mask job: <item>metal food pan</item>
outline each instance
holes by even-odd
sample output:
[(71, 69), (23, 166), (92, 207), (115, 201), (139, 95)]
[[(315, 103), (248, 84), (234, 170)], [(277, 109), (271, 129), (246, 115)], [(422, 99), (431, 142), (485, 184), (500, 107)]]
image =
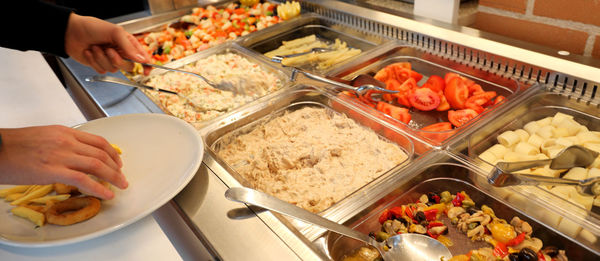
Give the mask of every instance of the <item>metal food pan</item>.
[[(517, 81), (481, 71), (475, 69), (453, 61), (444, 59), (410, 46), (405, 46), (398, 42), (389, 42), (371, 54), (365, 55), (346, 65), (330, 72), (329, 75), (350, 79), (362, 74), (374, 75), (377, 71), (388, 65), (398, 62), (410, 62), (413, 70), (423, 75), (422, 79), (417, 83), (420, 87), (432, 75), (437, 75), (443, 78), (445, 74), (451, 72), (459, 74), (479, 84), (486, 91), (494, 91), (499, 95), (505, 96), (509, 102), (516, 97), (521, 90), (521, 85)], [(419, 130), (423, 127), (439, 122), (448, 121), (447, 112), (430, 111), (426, 112), (411, 109), (412, 120), (407, 124), (393, 119), (397, 126), (412, 133), (432, 145), (440, 145), (445, 143), (474, 124), (491, 111), (488, 109), (461, 127), (446, 131), (434, 132)], [(507, 103), (507, 102), (490, 107), (493, 111)], [(376, 110), (371, 109), (371, 113), (383, 114)]]
[[(261, 54), (274, 50), (281, 46), (282, 42), (296, 39), (314, 34), (317, 39), (328, 43), (332, 43), (337, 39), (347, 43), (348, 47), (354, 48), (362, 50), (362, 53), (368, 52), (387, 40), (385, 39), (358, 31), (321, 16), (313, 14), (305, 14), (298, 18), (289, 21), (288, 23), (275, 25), (244, 39), (240, 39), (238, 43), (243, 46)], [(351, 61), (362, 54), (360, 54), (352, 58), (346, 60), (339, 64), (335, 65), (323, 70), (318, 70), (314, 65), (305, 65), (300, 68), (310, 71), (324, 74), (328, 71), (338, 67)]]
[[(217, 8), (224, 8), (228, 5), (237, 1), (200, 1), (197, 6), (186, 7), (180, 8), (174, 11), (165, 12), (141, 18), (125, 21), (118, 24), (127, 31), (135, 35), (136, 37), (147, 33), (158, 32), (165, 30), (169, 25), (177, 24), (183, 16), (192, 14), (193, 8), (201, 7), (205, 8), (211, 5)], [(226, 40), (229, 41), (234, 41), (248, 37), (261, 30), (261, 29), (246, 35), (240, 36), (236, 39)], [(273, 1), (260, 1), (263, 2), (268, 2), (275, 5), (281, 4), (279, 2)], [(285, 23), (288, 21), (281, 21), (278, 23)], [(165, 63), (172, 63), (169, 61)]]
[[(203, 51), (176, 61), (168, 65), (170, 68), (181, 68), (186, 65), (195, 63), (199, 61), (215, 55), (220, 55), (232, 53), (238, 55), (259, 66), (264, 71), (274, 74), (279, 81), (281, 82), (282, 86), (279, 90), (250, 102), (248, 103), (259, 102), (262, 98), (266, 98), (290, 87), (289, 78), (289, 72), (276, 67), (262, 60), (257, 58), (255, 54), (233, 43), (227, 43), (220, 46)], [(238, 108), (234, 108), (229, 111), (225, 112), (214, 118), (206, 120), (192, 121), (187, 121), (194, 125), (198, 130), (211, 121), (226, 117)], [(143, 92), (166, 113), (175, 116), (179, 116), (174, 112), (170, 111), (165, 105), (164, 107), (157, 98), (148, 91)], [(146, 83), (154, 76), (172, 72), (160, 69), (155, 69), (148, 75), (137, 80), (141, 83)], [(245, 89), (252, 86), (244, 86)], [(211, 66), (210, 64), (206, 64), (206, 66)]]
[[(537, 216), (542, 215), (543, 208), (533, 213), (519, 211), (525, 206), (511, 204), (501, 199), (502, 191), (488, 186), (479, 174), (476, 174), (477, 170), (450, 159), (441, 152), (429, 159), (436, 162), (413, 167), (404, 180), (394, 184), (395, 189), (375, 203), (369, 206), (358, 215), (354, 216), (345, 224), (362, 233), (368, 233), (372, 231), (379, 231), (381, 226), (377, 219), (384, 209), (417, 201), (421, 195), (430, 192), (440, 193), (447, 190), (451, 193), (465, 191), (479, 207), (484, 204), (492, 208), (498, 217), (508, 220), (516, 216), (529, 223), (533, 229), (533, 236), (541, 239), (546, 247), (552, 245), (565, 250), (570, 260), (595, 260), (600, 258), (598, 250), (593, 250), (562, 234), (555, 229), (538, 221)], [(334, 260), (340, 260), (365, 244), (359, 241), (331, 232), (314, 242)], [(488, 246), (485, 242), (473, 242), (453, 226), (448, 224), (449, 232), (447, 236), (453, 241), (454, 245), (449, 248), (453, 255), (466, 254), (470, 250)], [(537, 206), (533, 204), (527, 207), (534, 208)]]
[[(537, 91), (508, 111), (502, 114), (502, 117), (495, 117), (485, 125), (481, 126), (468, 137), (465, 144), (467, 148), (458, 145), (454, 150), (466, 157), (483, 170), (486, 175), (492, 170), (494, 162), (487, 162), (478, 156), (498, 142), (496, 137), (506, 131), (521, 129), (529, 122), (538, 120), (554, 115), (558, 112), (574, 116), (574, 120), (585, 126), (591, 131), (600, 131), (600, 118), (598, 112), (598, 107), (559, 94)], [(543, 220), (549, 225), (557, 228), (572, 237), (596, 246), (600, 246), (597, 238), (600, 234), (600, 212), (596, 205), (589, 211), (573, 203), (571, 199), (566, 199), (538, 186), (517, 186), (513, 189), (519, 194), (510, 194), (506, 196), (509, 200), (518, 201), (525, 197), (533, 201), (537, 201), (549, 208), (554, 210), (555, 214), (546, 216)], [(566, 216), (561, 219), (558, 215)]]
[[(345, 101), (315, 88), (302, 85), (298, 85), (293, 88), (270, 99), (240, 112), (218, 122), (213, 122), (203, 130), (203, 135), (208, 152), (223, 168), (226, 172), (222, 178), (229, 187), (238, 186), (253, 187), (246, 180), (218, 155), (219, 146), (237, 135), (249, 132), (262, 123), (281, 115), (286, 111), (290, 111), (309, 106), (323, 108), (334, 113), (342, 113), (353, 119), (358, 115), (363, 117), (359, 124), (373, 131), (381, 138), (397, 144), (408, 156), (407, 160), (388, 170), (379, 177), (366, 184), (353, 193), (347, 196), (319, 214), (334, 221), (343, 221), (348, 215), (361, 208), (364, 201), (369, 199), (376, 191), (378, 184), (394, 175), (403, 175), (397, 171), (410, 163), (414, 158), (412, 141), (402, 133), (395, 130), (386, 128), (386, 125), (377, 119), (353, 107)], [(324, 232), (320, 229), (298, 222), (294, 222), (294, 226), (308, 238), (315, 238), (319, 234)]]

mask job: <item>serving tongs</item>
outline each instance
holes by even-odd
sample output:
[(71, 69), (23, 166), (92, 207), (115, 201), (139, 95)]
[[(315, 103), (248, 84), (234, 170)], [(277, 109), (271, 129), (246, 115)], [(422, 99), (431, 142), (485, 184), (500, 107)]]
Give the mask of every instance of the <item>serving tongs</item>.
[(102, 75), (94, 75), (96, 76), (86, 77), (84, 80), (88, 82), (104, 82), (111, 83), (133, 87), (140, 89), (152, 90), (174, 95), (176, 95), (183, 99), (187, 101), (187, 103), (199, 111), (207, 111), (215, 109), (207, 108), (199, 104), (192, 99), (180, 93), (173, 91), (159, 88), (146, 85), (136, 82), (134, 82), (119, 78), (110, 76)]
[[(235, 85), (228, 81), (221, 81), (217, 83), (211, 81), (203, 76), (199, 74), (188, 71), (177, 69), (159, 65), (154, 64), (137, 62), (139, 63), (144, 66), (157, 68), (160, 69), (192, 75), (199, 78), (215, 89), (218, 89), (231, 92), (235, 94), (244, 94), (243, 89), (236, 85)], [(137, 63), (135, 61), (128, 59), (124, 59), (133, 63)]]
[(320, 53), (333, 51), (334, 50), (330, 48), (316, 47), (317, 48), (312, 48), (311, 50), (304, 52), (292, 54), (284, 55), (276, 55), (271, 58), (271, 61), (279, 63), (283, 63), (281, 62), (286, 58), (288, 58), (300, 56), (312, 53)]
[(357, 97), (364, 95), (368, 91), (374, 91), (386, 93), (398, 93), (398, 91), (391, 90), (387, 89), (371, 84), (364, 84), (357, 87), (336, 81), (320, 76), (313, 74), (297, 68), (292, 68), (291, 81), (296, 81), (298, 73), (302, 74), (308, 78), (314, 80), (329, 84), (329, 85), (333, 85), (337, 87), (351, 91), (355, 93)]
[(557, 154), (555, 158), (551, 159), (527, 161), (515, 162), (498, 162), (492, 171), (488, 176), (488, 182), (494, 186), (499, 187), (521, 185), (565, 185), (576, 186), (577, 191), (581, 194), (595, 196), (600, 195), (600, 177), (595, 177), (582, 180), (577, 180), (542, 176), (526, 174), (512, 173), (516, 171), (550, 164), (550, 169), (570, 169), (576, 167), (587, 167), (592, 164), (599, 154), (599, 153), (588, 149), (579, 145), (574, 145), (566, 148)]

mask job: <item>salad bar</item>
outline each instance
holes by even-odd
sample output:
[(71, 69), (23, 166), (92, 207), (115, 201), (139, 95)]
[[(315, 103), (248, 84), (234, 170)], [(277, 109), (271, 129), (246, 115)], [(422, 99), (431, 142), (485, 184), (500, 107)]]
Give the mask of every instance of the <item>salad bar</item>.
[[(594, 80), (564, 74), (548, 68), (519, 61), (519, 57), (506, 57), (411, 31), (398, 25), (406, 21), (401, 18), (336, 1), (302, 1), (298, 3), (261, 2), (250, 5), (238, 2), (219, 2), (136, 19), (120, 23), (143, 43), (155, 63), (200, 74), (215, 83), (229, 81), (234, 90), (216, 89), (192, 75), (156, 69), (144, 72), (139, 65), (137, 73), (118, 73), (113, 76), (180, 93), (176, 95), (82, 80), (94, 74), (69, 59), (60, 60), (71, 92), (89, 118), (140, 112), (164, 113), (184, 119), (200, 133), (207, 147), (202, 166), (187, 188), (170, 203), (187, 231), (212, 250), (215, 258), (238, 259), (247, 254), (244, 249), (262, 238), (287, 251), (272, 251), (282, 259), (377, 260), (378, 253), (360, 242), (294, 219), (241, 204), (232, 207), (222, 195), (227, 188), (242, 186), (257, 189), (381, 240), (398, 233), (419, 233), (435, 238), (449, 248), (456, 260), (588, 260), (600, 258), (600, 198), (580, 195), (573, 187), (519, 186), (498, 188), (488, 184), (487, 177), (496, 163), (551, 158), (563, 148), (576, 144), (600, 152), (599, 98)], [(547, 166), (528, 169), (522, 173), (580, 180), (600, 176), (600, 157), (588, 167), (554, 171)], [(340, 89), (325, 82), (295, 74), (294, 67), (329, 79), (361, 86), (359, 78), (392, 90), (394, 94), (369, 91), (362, 95)], [(238, 236), (257, 239), (240, 244)], [(243, 223), (245, 219), (260, 221)]]

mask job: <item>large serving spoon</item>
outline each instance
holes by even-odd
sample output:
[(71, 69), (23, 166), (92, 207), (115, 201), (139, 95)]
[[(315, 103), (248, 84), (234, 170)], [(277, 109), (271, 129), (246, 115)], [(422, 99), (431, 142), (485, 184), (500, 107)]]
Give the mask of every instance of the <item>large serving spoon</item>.
[[(418, 234), (414, 234), (408, 233), (395, 235), (387, 239), (386, 242), (378, 242), (369, 236), (334, 222), (301, 208), (278, 199), (268, 194), (247, 188), (239, 187), (234, 187), (226, 190), (225, 197), (233, 201), (255, 205), (270, 210), (316, 225), (337, 233), (359, 240), (376, 248), (382, 257), (386, 260), (437, 261), (450, 259), (452, 256), (448, 248), (438, 241), (430, 237)], [(384, 250), (384, 245), (388, 246), (389, 250)]]
[(173, 91), (159, 88), (145, 85), (143, 84), (119, 78), (105, 75), (94, 75), (96, 76), (86, 77), (84, 80), (88, 82), (104, 82), (111, 83), (133, 87), (140, 89), (152, 90), (170, 94), (176, 95), (184, 100), (196, 110), (202, 112), (211, 110), (215, 111), (222, 111), (214, 108), (209, 108), (203, 105), (196, 101), (192, 98), (186, 96), (178, 92)]
[(575, 167), (586, 167), (592, 164), (599, 154), (599, 153), (578, 145), (574, 145), (566, 148), (557, 154), (555, 158), (551, 159), (527, 161), (515, 162), (498, 162), (494, 168), (488, 176), (488, 182), (493, 185), (499, 187), (521, 185), (567, 185), (576, 186), (577, 191), (581, 194), (595, 196), (600, 195), (600, 177), (595, 177), (583, 180), (577, 180), (526, 174), (512, 173), (516, 171), (549, 164), (551, 169), (569, 169)]
[[(157, 68), (159, 69), (188, 74), (199, 78), (215, 89), (218, 89), (231, 92), (235, 94), (244, 94), (242, 88), (228, 81), (224, 80), (217, 83), (210, 80), (199, 74), (192, 72), (168, 67), (155, 64), (137, 62), (138, 63), (144, 66)], [(124, 59), (133, 63), (137, 63), (135, 61), (128, 59)]]

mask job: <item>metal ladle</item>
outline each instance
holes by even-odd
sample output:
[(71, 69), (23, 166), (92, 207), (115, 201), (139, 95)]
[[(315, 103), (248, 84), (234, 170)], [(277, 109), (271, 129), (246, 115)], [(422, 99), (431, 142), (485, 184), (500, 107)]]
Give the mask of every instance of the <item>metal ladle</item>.
[(380, 92), (389, 93), (398, 93), (398, 91), (391, 90), (370, 84), (360, 85), (362, 86), (356, 87), (352, 86), (342, 83), (323, 77), (307, 72), (297, 68), (293, 68), (291, 77), (291, 81), (295, 81), (299, 72), (307, 77), (307, 78), (325, 83), (339, 87), (348, 90), (352, 91), (358, 96), (364, 95), (367, 91), (372, 90)]
[(600, 177), (596, 177), (583, 180), (577, 180), (542, 176), (526, 174), (512, 173), (512, 172), (544, 165), (549, 164), (551, 169), (569, 169), (575, 167), (586, 167), (592, 164), (599, 154), (599, 153), (578, 145), (574, 145), (566, 148), (559, 152), (555, 158), (551, 159), (516, 162), (498, 162), (492, 171), (488, 176), (488, 182), (493, 185), (499, 187), (521, 185), (567, 185), (576, 186), (577, 191), (582, 194), (595, 196), (600, 194)]
[[(436, 240), (430, 237), (418, 234), (409, 234), (411, 233), (400, 234), (390, 237), (384, 242), (378, 242), (369, 236), (334, 222), (301, 208), (278, 199), (268, 194), (247, 188), (239, 187), (234, 187), (226, 190), (225, 197), (233, 201), (254, 205), (280, 213), (324, 228), (337, 233), (359, 240), (376, 248), (382, 257), (386, 260), (437, 261), (450, 259), (452, 256), (448, 248)], [(387, 244), (390, 249), (386, 251), (383, 247)]]

